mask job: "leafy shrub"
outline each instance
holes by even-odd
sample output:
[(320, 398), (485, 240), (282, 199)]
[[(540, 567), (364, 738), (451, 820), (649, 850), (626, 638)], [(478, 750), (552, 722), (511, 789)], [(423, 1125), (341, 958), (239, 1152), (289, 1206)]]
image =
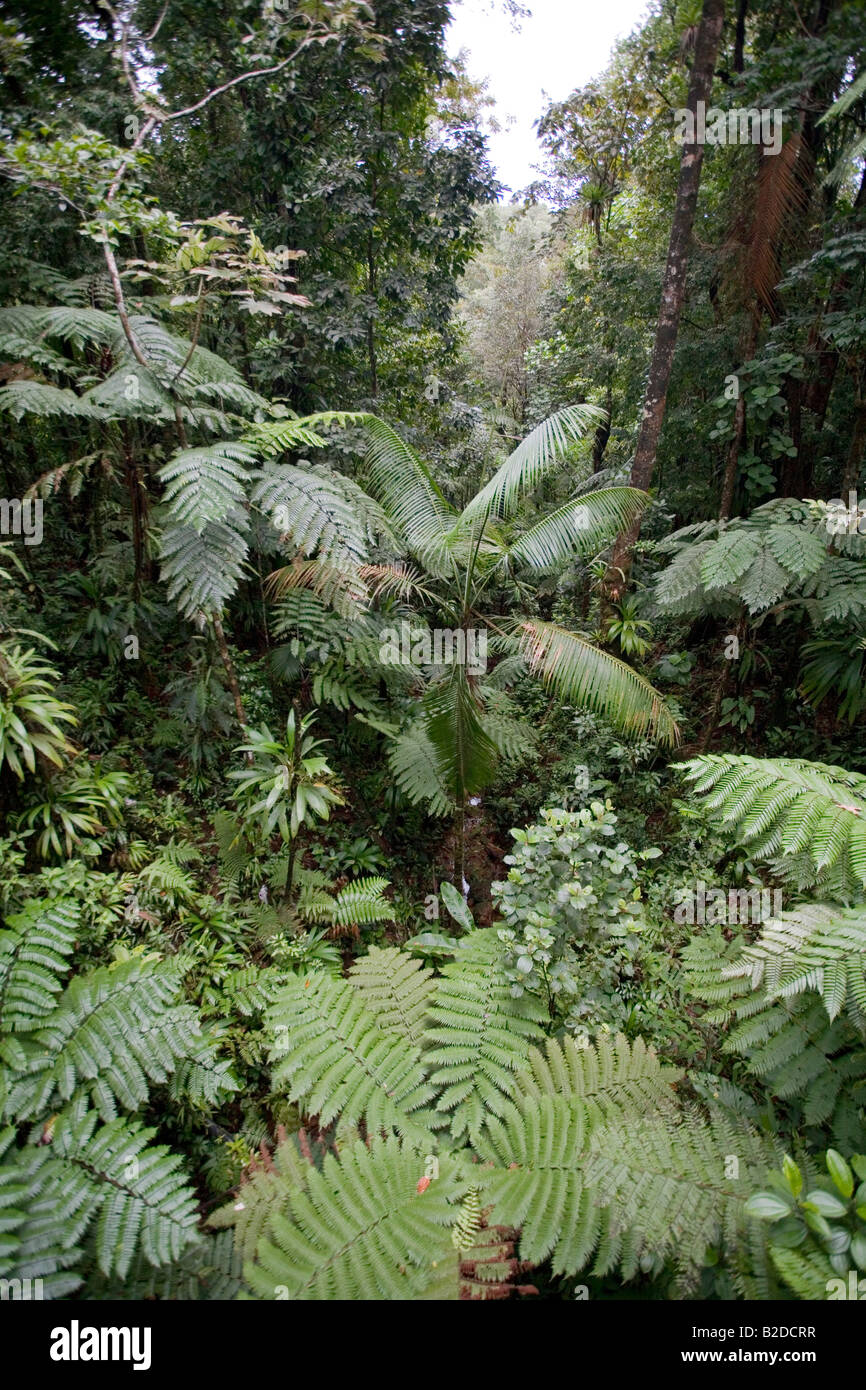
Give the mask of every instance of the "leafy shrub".
[(596, 802), (577, 812), (550, 809), (543, 811), (541, 821), (525, 830), (511, 830), (517, 847), (505, 860), (511, 866), (506, 880), (492, 884), (493, 899), (504, 921), (497, 934), (504, 945), (503, 964), (515, 998), (528, 990), (546, 997), (552, 1014), (563, 1017), (568, 1030), (582, 1034), (600, 1026), (619, 1026), (629, 1013), (620, 986), (633, 975), (644, 920), (636, 854), (625, 842), (616, 838), (617, 818), (609, 803)]

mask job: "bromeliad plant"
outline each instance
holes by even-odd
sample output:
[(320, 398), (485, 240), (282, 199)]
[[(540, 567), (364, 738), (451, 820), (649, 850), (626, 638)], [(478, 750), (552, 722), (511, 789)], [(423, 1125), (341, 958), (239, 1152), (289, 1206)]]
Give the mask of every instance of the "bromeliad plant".
[(266, 842), (277, 831), (288, 848), (285, 896), (291, 892), (297, 837), (302, 828), (316, 820), (329, 820), (331, 806), (342, 804), (343, 798), (331, 783), (333, 774), (326, 758), (316, 751), (323, 746), (323, 741), (312, 737), (309, 731), (315, 721), (314, 714), (308, 714), (297, 723), (294, 708), (287, 719), (284, 739), (276, 739), (268, 728), (249, 730), (247, 742), (237, 750), (246, 754), (249, 760), (247, 767), (228, 774), (239, 783), (235, 798), (241, 803), (245, 825), (255, 827)]

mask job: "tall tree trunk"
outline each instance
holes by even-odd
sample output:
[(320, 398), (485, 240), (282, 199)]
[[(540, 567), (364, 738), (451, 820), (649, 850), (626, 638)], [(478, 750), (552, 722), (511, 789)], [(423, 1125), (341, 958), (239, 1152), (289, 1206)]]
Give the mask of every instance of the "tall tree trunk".
[[(683, 145), (677, 194), (662, 290), (661, 304), (637, 445), (630, 478), (631, 487), (648, 490), (653, 476), (685, 291), (690, 242), (695, 216), (703, 156), (703, 145), (695, 139)], [(705, 0), (696, 39), (695, 54), (687, 103), (693, 118), (693, 136), (697, 136), (696, 114), (699, 102), (709, 104), (715, 65), (724, 20), (725, 0)], [(640, 532), (640, 520), (618, 537), (605, 581), (604, 601), (607, 607), (621, 599), (627, 585), (633, 548)]]

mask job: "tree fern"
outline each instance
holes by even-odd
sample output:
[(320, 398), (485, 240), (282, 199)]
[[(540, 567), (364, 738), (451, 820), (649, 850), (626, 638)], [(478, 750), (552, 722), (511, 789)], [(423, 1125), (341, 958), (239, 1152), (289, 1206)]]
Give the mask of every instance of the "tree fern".
[(190, 526), (200, 535), (209, 522), (223, 522), (233, 509), (245, 500), (245, 485), (256, 460), (255, 450), (241, 442), (221, 441), (210, 446), (185, 450), (177, 455), (160, 470), (159, 477), (165, 486), (164, 501), (170, 508), (173, 517), (181, 524)]
[(50, 1121), (41, 1139), (16, 1148), (13, 1128), (4, 1132), (0, 1162), (0, 1191), (15, 1191), (15, 1209), (4, 1214), (8, 1232), (0, 1259), (2, 1277), (42, 1278), (47, 1297), (62, 1297), (80, 1287), (85, 1234), (92, 1241), (97, 1265), (103, 1274), (124, 1276), (138, 1250), (152, 1266), (175, 1260), (196, 1239), (197, 1203), (177, 1157), (164, 1147), (149, 1143), (155, 1132), (122, 1117), (102, 1125), (82, 1097)]
[(492, 1173), (483, 1172), (485, 1193), (494, 1203), (494, 1220), (521, 1228), (520, 1250), (522, 1258), (535, 1264), (550, 1256), (555, 1273), (574, 1273), (585, 1266), (601, 1243), (599, 1273), (613, 1266), (621, 1250), (613, 1237), (610, 1223), (584, 1173), (592, 1136), (597, 1129), (625, 1120), (639, 1134), (646, 1116), (672, 1104), (671, 1083), (679, 1074), (661, 1067), (655, 1055), (639, 1041), (631, 1048), (622, 1038), (581, 1049), (570, 1037), (563, 1044), (549, 1038), (543, 1051), (534, 1047), (512, 1081), (511, 1097), (500, 1109), (499, 1117), (488, 1115), (477, 1146), (481, 1156), (497, 1165)]
[(525, 1061), (531, 1044), (541, 1036), (545, 1011), (530, 994), (513, 999), (508, 982), (497, 969), (502, 946), (494, 929), (475, 932), (458, 961), (445, 966), (432, 1003), (426, 1037), (431, 1047), (423, 1054), (432, 1085), (439, 1090), (436, 1108), (440, 1124), (448, 1124), (453, 1137), (476, 1139), (487, 1116), (503, 1113), (514, 1086), (514, 1071)]
[(765, 998), (788, 997), (812, 989), (820, 996), (830, 1019), (834, 1020), (846, 1004), (854, 1022), (866, 1034), (866, 907), (843, 911), (829, 904), (806, 903), (763, 923), (759, 939), (744, 948), (738, 962), (723, 969), (724, 978), (748, 978), (753, 989), (763, 988)]
[(200, 613), (209, 616), (220, 613), (237, 588), (243, 574), (248, 550), (246, 538), (247, 517), (241, 509), (237, 509), (226, 522), (209, 522), (200, 533), (191, 526), (169, 524), (161, 534), (161, 574), (166, 584), (169, 599), (175, 602), (184, 617), (193, 618)]
[[(182, 983), (174, 962), (155, 963), (136, 957), (111, 967), (102, 967), (74, 977), (54, 1003), (51, 1013), (29, 1021), (28, 1036), (22, 1037), (20, 1013), (15, 1039), (20, 1049), (20, 1064), (8, 1081), (8, 1107), (23, 1119), (82, 1094), (90, 1096), (103, 1118), (112, 1119), (119, 1107), (134, 1111), (146, 1101), (150, 1083), (165, 1082), (182, 1060), (199, 1060), (201, 1030), (194, 1008), (176, 1002)], [(211, 1063), (220, 1082), (215, 1089), (226, 1091), (234, 1089), (225, 1063)], [(213, 1099), (213, 1088), (208, 1081), (201, 1099)], [(0, 1017), (0, 1026), (7, 1029), (5, 1014)], [(19, 919), (17, 931), (26, 924)]]
[(380, 1025), (375, 1013), (365, 1007), (358, 992), (350, 983), (333, 980), (318, 971), (305, 976), (289, 980), (267, 1016), (266, 1027), (274, 1041), (271, 1048), (274, 1087), (286, 1090), (290, 1100), (299, 1104), (305, 1114), (316, 1115), (324, 1126), (339, 1116), (342, 1124), (352, 1126), (363, 1118), (371, 1132), (390, 1128), (408, 1137), (428, 1134), (424, 1111), (435, 1093), (425, 1078), (419, 1050)]
[(641, 1267), (641, 1256), (650, 1265), (672, 1258), (682, 1291), (694, 1288), (712, 1247), (734, 1253), (741, 1245), (747, 1223), (745, 1204), (758, 1178), (777, 1157), (773, 1143), (741, 1119), (717, 1111), (705, 1120), (697, 1111), (677, 1115), (659, 1113), (645, 1116), (640, 1123), (611, 1122), (594, 1133), (585, 1178), (610, 1209), (613, 1231), (628, 1234), (620, 1258), (624, 1278), (632, 1278)]
[(349, 976), (350, 982), (359, 993), (365, 1007), (375, 1014), (380, 1028), (384, 1031), (394, 1033), (413, 1043), (419, 1043), (423, 1033), (427, 1012), (435, 987), (432, 971), (423, 967), (421, 962), (396, 948), (381, 948), (372, 945), (366, 953), (357, 959)]
[(756, 759), (745, 755), (705, 755), (680, 765), (708, 811), (718, 814), (722, 824), (730, 827), (755, 855), (806, 856), (812, 867), (812, 885), (826, 881), (833, 869), (843, 873), (849, 895), (861, 894), (866, 885), (866, 777), (835, 766), (794, 759)]
[[(696, 938), (684, 952), (685, 973), (692, 993), (712, 1006), (706, 1021), (725, 1024), (727, 1031), (723, 1051), (743, 1058), (748, 1070), (770, 1094), (794, 1106), (807, 1126), (828, 1126), (836, 1142), (851, 1148), (862, 1142), (862, 1088), (866, 1072), (866, 1048), (863, 1044), (862, 1015), (857, 997), (862, 993), (862, 955), (852, 961), (831, 951), (830, 987), (834, 987), (841, 966), (847, 988), (853, 975), (856, 984), (847, 1002), (850, 1017), (830, 1016), (822, 992), (828, 956), (821, 955), (822, 964), (803, 971), (798, 951), (802, 943), (805, 961), (809, 961), (811, 952), (834, 940), (832, 909), (823, 909), (813, 916), (811, 908), (801, 908), (768, 925), (768, 936), (749, 949), (732, 941), (721, 952), (711, 941)], [(828, 998), (832, 1007), (838, 1002), (838, 987)], [(817, 939), (813, 945), (809, 938), (812, 926)], [(843, 923), (842, 941), (848, 937)]]

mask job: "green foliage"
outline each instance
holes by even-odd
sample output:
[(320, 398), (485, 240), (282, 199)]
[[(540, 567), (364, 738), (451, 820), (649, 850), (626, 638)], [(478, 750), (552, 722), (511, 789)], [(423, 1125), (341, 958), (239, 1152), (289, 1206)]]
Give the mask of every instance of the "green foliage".
[[(272, 1213), (256, 1245), (256, 1260), (245, 1265), (245, 1278), (257, 1298), (335, 1300), (404, 1300), (422, 1297), (435, 1278), (438, 1264), (453, 1260), (451, 1228), (456, 1218), (463, 1219), (459, 1203), (467, 1185), (461, 1164), (443, 1156), (437, 1180), (421, 1194), (417, 1185), (424, 1168), (423, 1151), (391, 1136), (345, 1146), (338, 1157), (326, 1155), (322, 1172), (308, 1167), (300, 1184), (290, 1187), (285, 1204)], [(453, 1297), (457, 1286), (455, 1267)]]
[(266, 1021), (274, 1067), (274, 1086), (284, 1087), (291, 1101), (301, 1102), (306, 1113), (317, 1115), (324, 1126), (339, 1116), (342, 1126), (354, 1126), (364, 1117), (370, 1130), (393, 1129), (410, 1139), (426, 1135), (426, 1123), (422, 1112), (434, 1094), (424, 1077), (419, 1049), (394, 1036), (362, 1002), (364, 996), (349, 983), (332, 980), (316, 971), (305, 978), (297, 977), (287, 982), (269, 1013)]
[(437, 1124), (447, 1124), (454, 1138), (476, 1138), (487, 1114), (500, 1114), (513, 1087), (513, 1073), (526, 1058), (530, 1045), (540, 1037), (544, 1010), (530, 994), (516, 1000), (496, 967), (501, 952), (496, 934), (491, 930), (474, 932), (458, 960), (445, 966), (430, 1007), (430, 1021), (425, 1037), (431, 1047), (423, 1054), (432, 1085), (440, 1091), (436, 1104)]
[(7, 1233), (1, 1267), (4, 1277), (42, 1277), (49, 1297), (62, 1297), (80, 1287), (90, 1259), (105, 1277), (125, 1276), (138, 1251), (153, 1267), (175, 1261), (196, 1237), (197, 1204), (178, 1156), (152, 1141), (155, 1131), (117, 1112), (140, 1110), (152, 1085), (173, 1081), (193, 1103), (208, 1104), (235, 1088), (224, 1062), (218, 1060), (191, 1007), (177, 1002), (182, 982), (175, 963), (154, 963), (141, 957), (80, 973), (65, 981), (80, 922), (77, 907), (59, 900), (49, 904), (35, 901), (10, 919), (0, 938), (0, 1049), (4, 1064), (1, 1184), (13, 1204), (6, 1214)]
[(825, 1161), (829, 1178), (819, 1178), (814, 1188), (805, 1191), (804, 1175), (790, 1156), (785, 1159), (782, 1171), (770, 1174), (772, 1190), (753, 1193), (746, 1204), (746, 1214), (768, 1224), (769, 1254), (783, 1282), (803, 1299), (849, 1297), (847, 1277), (853, 1266), (855, 1283), (866, 1267), (866, 1157), (856, 1153), (849, 1160), (833, 1148), (826, 1150)]
[(19, 780), (24, 780), (25, 770), (35, 772), (37, 753), (49, 763), (61, 767), (70, 749), (62, 724), (73, 725), (77, 722), (70, 704), (57, 700), (52, 691), (58, 678), (55, 670), (37, 657), (34, 650), (4, 645), (0, 646), (0, 774), (6, 764)]
[(237, 750), (249, 755), (249, 766), (228, 774), (239, 783), (236, 798), (241, 802), (245, 822), (256, 824), (265, 839), (278, 830), (284, 842), (294, 840), (303, 826), (317, 819), (329, 819), (331, 806), (341, 804), (342, 797), (327, 781), (333, 773), (325, 758), (315, 751), (324, 743), (307, 733), (316, 718), (311, 713), (297, 723), (294, 708), (287, 717), (284, 739), (276, 739), (268, 729), (248, 731), (248, 741)]
[(866, 778), (845, 769), (796, 759), (762, 759), (728, 754), (701, 756), (681, 765), (707, 812), (717, 814), (722, 825), (730, 828), (755, 856), (783, 856), (780, 869), (802, 888), (827, 887), (842, 900), (861, 896), (866, 884)]
[(617, 837), (617, 819), (610, 806), (596, 801), (579, 812), (544, 810), (540, 822), (524, 831), (512, 831), (516, 850), (505, 858), (509, 868), (507, 880), (492, 884), (492, 896), (504, 924), (496, 932), (504, 947), (504, 969), (516, 998), (528, 990), (546, 1001), (570, 1031), (585, 1033), (596, 1026), (622, 1027), (629, 1011), (619, 991), (633, 973), (644, 917), (634, 851)]

